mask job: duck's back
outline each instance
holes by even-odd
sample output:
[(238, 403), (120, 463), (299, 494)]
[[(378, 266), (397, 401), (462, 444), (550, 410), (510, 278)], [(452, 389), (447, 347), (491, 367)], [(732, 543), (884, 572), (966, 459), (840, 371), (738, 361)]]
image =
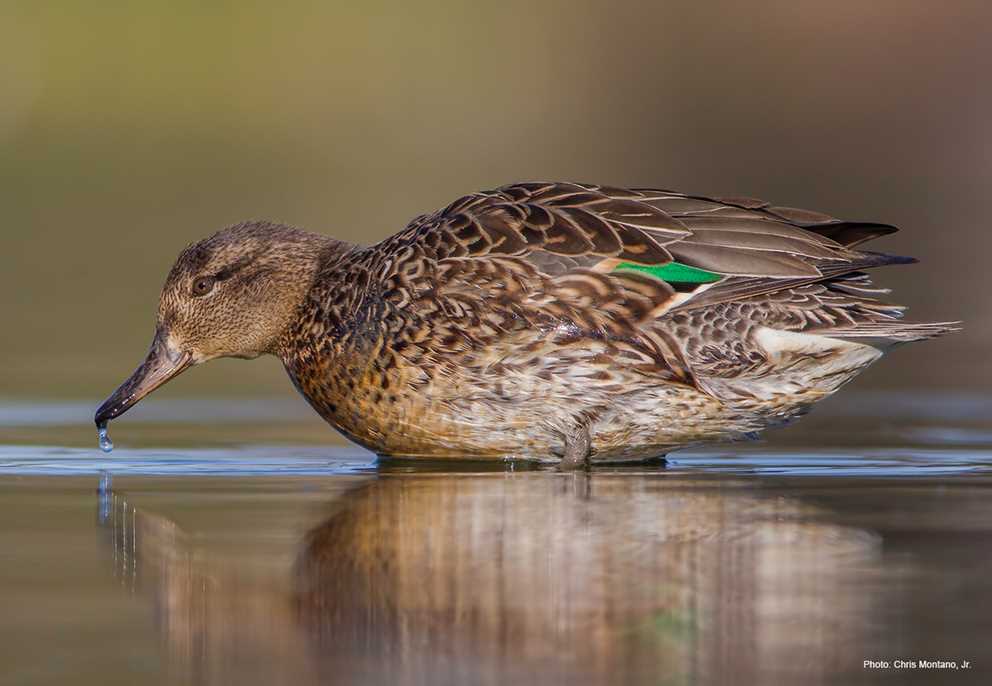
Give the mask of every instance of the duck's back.
[(647, 457), (685, 444), (740, 435), (792, 417), (849, 380), (893, 343), (930, 337), (950, 329), (946, 324), (903, 324), (902, 308), (881, 302), (864, 269), (913, 260), (860, 250), (860, 243), (896, 230), (888, 225), (842, 221), (817, 213), (777, 207), (746, 198), (715, 200), (665, 191), (620, 189), (576, 184), (518, 184), (463, 198), (436, 213), (419, 217), (398, 235), (326, 266), (283, 355), (292, 378), (320, 413), (349, 436), (380, 453), (443, 456), (510, 456), (554, 459), (575, 431), (589, 432), (593, 459)]

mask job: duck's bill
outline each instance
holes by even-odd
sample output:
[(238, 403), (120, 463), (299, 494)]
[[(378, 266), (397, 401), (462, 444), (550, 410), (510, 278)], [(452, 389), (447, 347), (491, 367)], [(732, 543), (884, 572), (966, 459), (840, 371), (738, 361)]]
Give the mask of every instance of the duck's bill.
[(120, 387), (111, 394), (98, 409), (95, 415), (95, 423), (99, 427), (123, 414), (146, 396), (187, 369), (192, 363), (192, 355), (171, 348), (166, 337), (158, 332), (145, 360)]

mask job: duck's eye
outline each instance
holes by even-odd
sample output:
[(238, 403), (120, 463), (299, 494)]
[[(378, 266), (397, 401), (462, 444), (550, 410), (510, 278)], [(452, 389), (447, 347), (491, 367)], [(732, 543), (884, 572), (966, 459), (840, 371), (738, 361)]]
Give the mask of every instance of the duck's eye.
[(215, 276), (203, 276), (198, 278), (193, 282), (192, 293), (195, 296), (202, 296), (208, 294), (213, 288), (217, 280)]

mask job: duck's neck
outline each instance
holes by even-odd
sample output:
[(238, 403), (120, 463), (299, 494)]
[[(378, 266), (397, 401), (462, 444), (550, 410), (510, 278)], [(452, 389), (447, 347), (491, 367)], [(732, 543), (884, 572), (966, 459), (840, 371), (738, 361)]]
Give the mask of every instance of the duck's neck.
[(306, 241), (300, 243), (294, 251), (294, 261), (298, 260), (302, 269), (293, 297), (286, 321), (269, 352), (284, 359), (298, 346), (305, 332), (313, 332), (315, 327), (323, 324), (322, 318), (327, 311), (339, 304), (341, 295), (347, 294), (349, 286), (345, 273), (351, 256), (361, 250), (358, 246), (331, 238), (325, 235), (308, 233)]

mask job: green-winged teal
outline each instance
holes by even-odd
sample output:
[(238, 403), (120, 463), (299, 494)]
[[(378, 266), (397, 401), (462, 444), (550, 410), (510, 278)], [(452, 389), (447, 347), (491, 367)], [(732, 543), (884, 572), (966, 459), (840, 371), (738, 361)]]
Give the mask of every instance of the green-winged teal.
[(159, 302), (156, 335), (147, 359), (99, 409), (95, 418), (100, 428), (186, 368), (219, 357), (253, 358), (266, 353), (280, 356), (293, 383), (321, 416), (350, 439), (384, 456), (560, 459), (563, 465), (657, 457), (689, 444), (742, 437), (793, 418), (846, 383), (895, 343), (926, 339), (955, 329), (953, 323), (902, 323), (902, 307), (881, 302), (866, 269), (916, 260), (858, 249), (861, 243), (897, 230), (885, 224), (841, 221), (816, 212), (780, 207), (749, 198), (714, 199), (665, 191), (564, 183), (522, 183), (463, 197), (437, 212), (415, 218), (403, 231), (367, 248), (278, 224), (246, 221), (184, 249), (169, 274)]

